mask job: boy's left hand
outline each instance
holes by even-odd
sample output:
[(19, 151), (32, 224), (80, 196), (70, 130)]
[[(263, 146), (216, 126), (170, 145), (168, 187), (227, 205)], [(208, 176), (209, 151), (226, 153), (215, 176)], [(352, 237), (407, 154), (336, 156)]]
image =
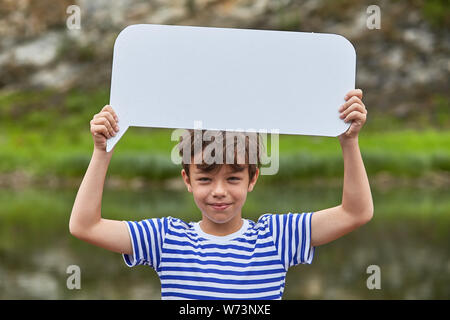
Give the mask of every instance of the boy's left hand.
[(362, 101), (363, 93), (361, 89), (356, 89), (349, 91), (345, 97), (346, 102), (339, 108), (340, 115), (340, 119), (344, 119), (345, 122), (352, 121), (351, 125), (347, 131), (339, 136), (339, 140), (342, 142), (346, 140), (353, 139), (358, 137), (359, 132), (366, 121), (367, 111)]

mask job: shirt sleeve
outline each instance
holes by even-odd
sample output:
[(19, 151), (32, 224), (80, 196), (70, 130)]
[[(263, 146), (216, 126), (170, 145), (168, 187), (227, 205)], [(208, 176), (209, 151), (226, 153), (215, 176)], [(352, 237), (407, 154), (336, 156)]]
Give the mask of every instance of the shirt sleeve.
[(167, 232), (167, 218), (154, 218), (138, 221), (124, 221), (127, 225), (133, 249), (133, 254), (130, 255), (126, 254), (122, 254), (125, 262), (127, 266), (132, 267), (139, 265), (148, 265), (152, 267), (157, 271), (159, 270), (161, 258), (162, 248), (166, 232)]
[(278, 252), (280, 259), (286, 270), (292, 266), (300, 264), (311, 264), (314, 256), (315, 247), (311, 247), (311, 219), (314, 212), (309, 212), (307, 213), (299, 213), (277, 214), (271, 215), (270, 224), (270, 230), (272, 234), (275, 246)]

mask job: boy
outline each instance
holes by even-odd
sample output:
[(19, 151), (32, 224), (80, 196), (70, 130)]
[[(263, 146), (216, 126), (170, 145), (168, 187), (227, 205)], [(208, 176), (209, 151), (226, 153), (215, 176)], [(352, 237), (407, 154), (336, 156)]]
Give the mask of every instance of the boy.
[[(106, 106), (91, 120), (91, 131), (94, 141), (94, 150), (92, 158), (75, 200), (70, 220), (70, 233), (78, 238), (106, 249), (122, 253), (126, 264), (130, 267), (141, 264), (153, 266), (161, 280), (162, 299), (281, 299), (284, 289), (286, 271), (293, 265), (311, 263), (317, 246), (330, 242), (354, 230), (369, 221), (374, 213), (370, 188), (358, 145), (358, 134), (366, 120), (367, 111), (362, 101), (362, 91), (358, 89), (349, 92), (345, 98), (346, 102), (339, 109), (341, 119), (352, 124), (346, 133), (339, 136), (344, 158), (344, 182), (342, 205), (312, 213), (263, 214), (256, 223), (242, 218), (242, 209), (248, 192), (253, 190), (259, 175), (259, 164), (249, 163), (248, 143), (245, 144), (245, 158), (231, 164), (184, 164), (181, 174), (188, 191), (192, 193), (195, 202), (202, 214), (201, 222), (188, 223), (173, 217), (148, 219), (137, 222), (108, 220), (101, 217), (101, 203), (104, 180), (113, 151), (106, 153), (106, 139), (116, 134), (118, 120), (111, 106)], [(195, 156), (191, 147), (191, 159)], [(202, 150), (206, 147), (203, 141)]]

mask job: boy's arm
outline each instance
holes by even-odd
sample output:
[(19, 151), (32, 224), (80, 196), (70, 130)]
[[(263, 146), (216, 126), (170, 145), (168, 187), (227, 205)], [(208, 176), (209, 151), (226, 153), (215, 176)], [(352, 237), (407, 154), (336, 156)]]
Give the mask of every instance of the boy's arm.
[(347, 143), (341, 144), (343, 152), (344, 162), (344, 182), (342, 204), (338, 206), (315, 212), (311, 219), (311, 246), (318, 246), (329, 242), (341, 237), (368, 222), (372, 218), (373, 212), (373, 205), (370, 187), (360, 152), (357, 139), (354, 141), (348, 141)]
[(311, 246), (318, 246), (327, 243), (345, 235), (371, 220), (374, 210), (372, 197), (369, 183), (360, 151), (358, 143), (358, 133), (365, 121), (367, 112), (361, 102), (362, 94), (361, 90), (354, 90), (352, 99), (349, 98), (344, 107), (344, 117), (347, 116), (346, 120), (354, 120), (351, 126), (347, 132), (339, 137), (339, 139), (343, 153), (344, 165), (344, 178), (342, 204), (338, 206), (316, 212), (312, 215), (311, 222)]
[(72, 211), (69, 224), (70, 233), (80, 239), (105, 249), (120, 253), (132, 254), (131, 240), (125, 222), (106, 219), (101, 218), (101, 205), (104, 183), (106, 174), (113, 151), (108, 153), (105, 151), (94, 149), (91, 160), (85, 175), (78, 191)]

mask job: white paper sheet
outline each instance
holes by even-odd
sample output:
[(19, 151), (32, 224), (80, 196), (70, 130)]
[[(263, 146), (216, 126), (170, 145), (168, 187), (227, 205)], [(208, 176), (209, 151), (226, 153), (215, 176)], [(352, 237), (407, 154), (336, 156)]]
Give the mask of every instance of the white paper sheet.
[(130, 126), (193, 129), (196, 121), (200, 121), (203, 129), (246, 131), (250, 129), (271, 132), (277, 129), (280, 134), (292, 134), (336, 137), (346, 131), (350, 125), (339, 118), (338, 108), (344, 103), (344, 95), (355, 86), (356, 53), (351, 43), (341, 35), (314, 33), (206, 27), (143, 24), (129, 26), (121, 32), (115, 42), (113, 59), (110, 104), (118, 115), (120, 131), (107, 141), (107, 152), (111, 150)]

